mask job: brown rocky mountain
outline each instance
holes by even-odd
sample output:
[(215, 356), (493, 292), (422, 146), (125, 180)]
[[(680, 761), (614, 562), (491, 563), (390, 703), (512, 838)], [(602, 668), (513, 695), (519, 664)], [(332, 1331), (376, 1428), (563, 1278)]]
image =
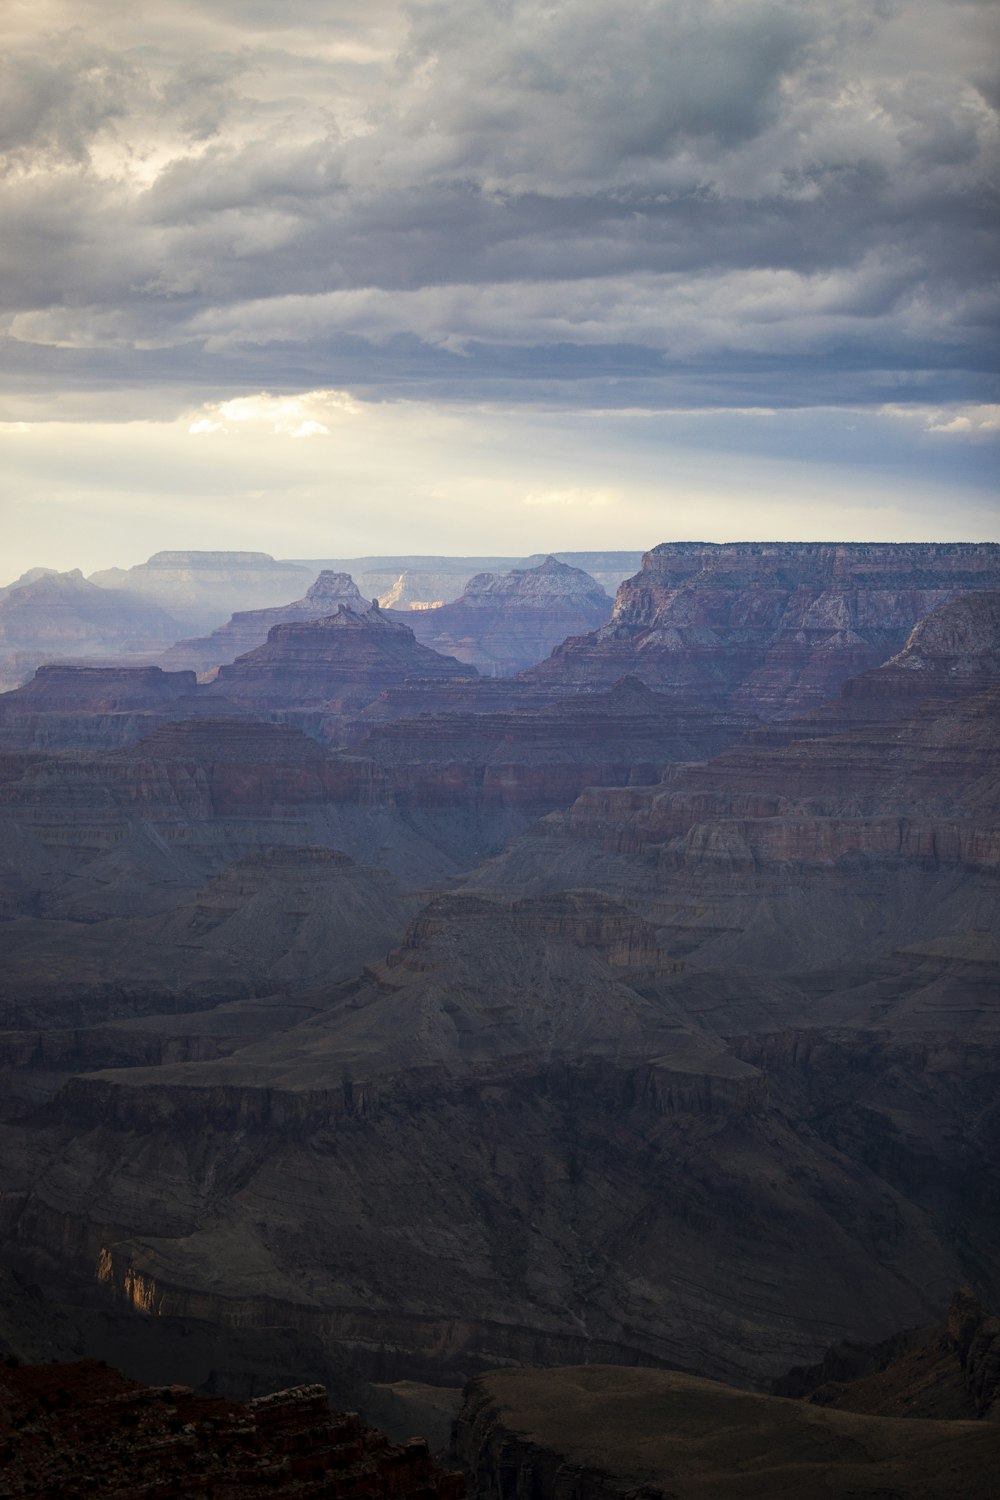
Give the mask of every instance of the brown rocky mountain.
[(414, 611), (409, 622), (421, 642), (491, 675), (511, 675), (542, 660), (568, 636), (581, 634), (605, 624), (611, 613), (611, 602), (600, 585), (582, 570), (566, 566), (550, 555), (536, 567), (516, 570), (501, 576), (483, 572), (470, 580), (460, 598), (438, 608)]
[(848, 1497), (852, 1500), (992, 1500), (1000, 1454), (1000, 1428), (993, 1422), (902, 1420), (835, 1410), (751, 1393), (678, 1373), (593, 1366), (550, 1370), (504, 1370), (478, 1378), (467, 1391), (456, 1432), (456, 1454), (470, 1471), (472, 1492), (486, 1500), (528, 1492), (538, 1500), (621, 1500), (638, 1495), (654, 1500), (796, 1500), (823, 1495)]
[(69, 1500), (95, 1493), (112, 1500), (156, 1500), (203, 1495), (218, 1500), (256, 1500), (293, 1495), (298, 1500), (460, 1500), (466, 1491), (461, 1475), (437, 1469), (422, 1438), (394, 1445), (382, 1432), (363, 1426), (354, 1412), (331, 1412), (324, 1387), (317, 1384), (279, 1391), (242, 1403), (218, 1397), (196, 1395), (185, 1385), (144, 1386), (102, 1363), (83, 1362), (0, 1368), (0, 1450), (4, 1456), (0, 1492), (6, 1497), (61, 1495)]
[(141, 564), (125, 569), (114, 567), (90, 574), (90, 581), (106, 591), (126, 590), (168, 610), (189, 631), (204, 632), (224, 623), (236, 610), (259, 609), (299, 597), (318, 570), (300, 564), (277, 561), (267, 553), (232, 551), (160, 551)]
[(370, 609), (349, 574), (323, 570), (302, 598), (289, 604), (235, 613), (226, 624), (217, 628), (208, 637), (179, 641), (159, 658), (160, 665), (169, 670), (187, 669), (203, 674), (266, 642), (271, 628), (276, 625), (323, 618), (335, 614), (342, 603), (359, 615)]
[[(414, 635), (374, 610), (285, 625), (201, 689), (182, 673), (131, 677), (46, 674), (11, 698), (0, 765), (0, 830), (8, 981), (0, 1044), (0, 1246), (7, 1273), (38, 1286), (86, 1350), (104, 1312), (117, 1340), (141, 1325), (164, 1352), (219, 1341), (219, 1368), (244, 1381), (250, 1327), (274, 1330), (275, 1369), (301, 1347), (310, 1372), (347, 1370), (356, 1381), (432, 1383), (423, 1410), (441, 1410), (444, 1388), (507, 1363), (668, 1366), (760, 1389), (842, 1340), (880, 1340), (941, 1318), (956, 1284), (996, 1300), (1000, 1226), (1000, 949), (996, 609), (988, 549), (810, 549), (736, 549), (713, 583), (707, 563), (648, 609), (717, 609), (707, 657), (680, 646), (665, 691), (644, 681), (538, 670), (515, 681), (473, 680), (457, 662), (422, 680)], [(863, 670), (827, 705), (761, 727), (734, 706), (754, 678), (770, 715), (817, 684), (822, 647), (806, 628), (777, 644), (768, 631), (816, 589), (865, 625)], [(903, 1481), (868, 1415), (796, 1403), (794, 1419), (732, 1391), (698, 1431), (751, 1414), (798, 1459), (826, 1433), (830, 1454), (866, 1453), (859, 1493)], [(57, 733), (120, 736), (119, 749), (36, 749)], [(917, 629), (885, 623), (941, 592), (948, 596)], [(704, 1493), (726, 1493), (699, 1436)], [(602, 633), (551, 658), (600, 655)], [(634, 655), (670, 664), (662, 639)], [(840, 664), (856, 649), (841, 631)]]
[(110, 593), (94, 586), (78, 570), (67, 573), (46, 572), (31, 581), (0, 591), (0, 692), (27, 682), (40, 663), (69, 658), (136, 657), (153, 655), (176, 633), (178, 621), (159, 606), (132, 592)]
[(567, 642), (530, 674), (537, 680), (571, 682), (583, 688), (606, 684), (629, 672), (656, 688), (751, 711), (763, 719), (793, 715), (834, 696), (844, 681), (880, 664), (902, 649), (913, 626), (934, 608), (963, 591), (1000, 588), (1000, 546), (993, 544), (912, 544), (664, 543), (645, 555), (641, 572), (620, 587), (611, 623), (589, 636)]
[(343, 713), (360, 710), (387, 688), (412, 680), (456, 678), (475, 674), (473, 669), (417, 643), (412, 630), (371, 608), (360, 613), (341, 604), (334, 614), (315, 620), (273, 626), (266, 643), (220, 668), (217, 679), (205, 690), (223, 700), (257, 711), (309, 709)]

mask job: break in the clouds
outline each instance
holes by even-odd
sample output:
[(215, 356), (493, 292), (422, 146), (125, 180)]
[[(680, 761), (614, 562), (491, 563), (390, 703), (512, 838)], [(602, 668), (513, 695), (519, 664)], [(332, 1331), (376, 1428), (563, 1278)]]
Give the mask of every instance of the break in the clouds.
[(921, 441), (927, 430), (984, 441), (994, 428), (967, 413), (996, 402), (996, 185), (1000, 83), (997, 11), (991, 0), (644, 0), (626, 7), (613, 0), (249, 0), (8, 0), (0, 112), (3, 413), (13, 423), (61, 414), (178, 419), (203, 404), (343, 388), (356, 399), (603, 410), (866, 409)]

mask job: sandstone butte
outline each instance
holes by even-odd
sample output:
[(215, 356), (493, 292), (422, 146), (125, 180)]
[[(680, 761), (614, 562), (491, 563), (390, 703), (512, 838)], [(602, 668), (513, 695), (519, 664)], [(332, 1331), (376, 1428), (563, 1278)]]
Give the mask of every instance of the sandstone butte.
[(301, 599), (286, 604), (234, 613), (226, 624), (219, 626), (207, 636), (178, 641), (158, 658), (158, 664), (170, 671), (185, 670), (206, 673), (265, 643), (272, 627), (276, 625), (319, 619), (335, 614), (342, 604), (361, 615), (370, 608), (349, 574), (323, 569)]
[(264, 644), (221, 667), (216, 678), (205, 690), (225, 702), (260, 710), (315, 708), (343, 712), (362, 708), (386, 688), (415, 679), (461, 677), (475, 674), (473, 669), (418, 643), (409, 627), (386, 618), (377, 608), (360, 613), (341, 604), (335, 613), (316, 620), (273, 625)]

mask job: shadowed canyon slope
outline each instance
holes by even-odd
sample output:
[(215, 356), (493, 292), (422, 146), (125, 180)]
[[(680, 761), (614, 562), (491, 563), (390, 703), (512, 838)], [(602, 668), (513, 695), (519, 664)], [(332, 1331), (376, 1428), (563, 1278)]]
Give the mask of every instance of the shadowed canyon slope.
[(487, 1500), (529, 1487), (538, 1500), (614, 1500), (640, 1494), (654, 1500), (793, 1500), (822, 1495), (895, 1500), (991, 1500), (1000, 1452), (1000, 1431), (994, 1423), (907, 1420), (857, 1415), (750, 1393), (672, 1372), (591, 1366), (546, 1371), (503, 1371), (481, 1378), (468, 1390), (456, 1433), (456, 1452), (473, 1473), (473, 1492)]
[[(199, 687), (189, 673), (48, 670), (0, 704), (3, 921), (10, 962), (2, 1047), (3, 1262), (56, 1299), (177, 1328), (268, 1329), (364, 1379), (455, 1383), (508, 1362), (668, 1366), (760, 1388), (843, 1339), (879, 1339), (938, 1318), (962, 1281), (995, 1302), (1000, 1214), (1000, 811), (997, 804), (1000, 637), (993, 548), (680, 547), (670, 544), (620, 591), (614, 621), (515, 680), (480, 679), (371, 607), (272, 625), (268, 638)], [(821, 1428), (797, 1416), (780, 1441), (811, 1443)]]

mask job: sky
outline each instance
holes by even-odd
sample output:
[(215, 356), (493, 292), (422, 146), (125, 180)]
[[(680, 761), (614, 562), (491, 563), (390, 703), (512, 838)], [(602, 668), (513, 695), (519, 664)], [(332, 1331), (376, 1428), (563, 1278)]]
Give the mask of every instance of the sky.
[(461, 554), (645, 548), (667, 539), (999, 540), (997, 322), (1000, 7), (987, 0), (508, 0), (5, 0), (0, 88), (0, 450), (4, 474), (2, 583), (29, 567), (126, 567), (162, 548), (246, 548), (295, 557), (424, 552)]

